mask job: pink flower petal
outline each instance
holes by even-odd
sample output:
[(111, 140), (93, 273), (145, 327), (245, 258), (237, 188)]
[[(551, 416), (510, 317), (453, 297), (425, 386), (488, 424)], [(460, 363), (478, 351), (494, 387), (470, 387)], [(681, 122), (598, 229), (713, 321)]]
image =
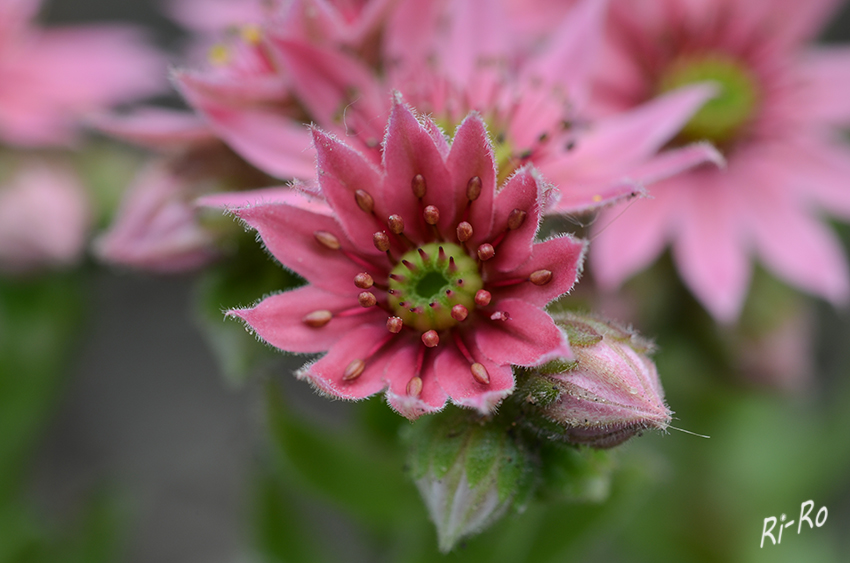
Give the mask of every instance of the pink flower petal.
[(679, 233), (673, 244), (673, 256), (683, 279), (694, 294), (717, 320), (723, 323), (733, 323), (740, 314), (751, 275), (751, 268), (740, 228), (741, 221), (737, 214), (740, 204), (733, 190), (744, 191), (750, 186), (731, 184), (734, 177), (730, 174), (717, 179), (718, 173), (705, 172), (706, 180), (693, 186), (677, 213), (683, 219), (678, 222)]
[(434, 367), (434, 356), (442, 352), (438, 350), (427, 350), (419, 376), (422, 382), (421, 392), (415, 396), (411, 396), (408, 392), (408, 385), (415, 374), (415, 367), (420, 351), (424, 349), (420, 343), (402, 347), (394, 356), (387, 366), (385, 376), (388, 386), (386, 393), (387, 399), (393, 409), (410, 420), (414, 420), (422, 415), (439, 411), (444, 407), (448, 397), (444, 390), (439, 385)]
[[(347, 255), (357, 254), (357, 249), (347, 238), (338, 222), (332, 217), (280, 203), (268, 203), (234, 210), (234, 214), (239, 217), (258, 232), (269, 251), (284, 265), (305, 278), (315, 286), (340, 295), (357, 295), (360, 291), (353, 283), (354, 277), (360, 272), (369, 271), (375, 279), (383, 279), (376, 269), (369, 270), (362, 264), (354, 262)], [(317, 240), (316, 233), (330, 233), (340, 245), (340, 249), (331, 249)]]
[(660, 181), (697, 167), (704, 165), (711, 165), (721, 168), (725, 167), (725, 158), (714, 146), (708, 143), (695, 143), (679, 148), (669, 149), (658, 154), (630, 171), (630, 176), (642, 184), (647, 185)]
[[(389, 343), (367, 358), (374, 347), (384, 340), (388, 333), (382, 322), (380, 325), (363, 325), (351, 331), (336, 342), (327, 354), (316, 362), (303, 367), (297, 374), (299, 378), (308, 380), (320, 390), (334, 397), (352, 400), (363, 399), (380, 391), (385, 388), (384, 374), (386, 367), (399, 348), (400, 343)], [(347, 381), (342, 379), (347, 369), (355, 360), (365, 360), (365, 367), (360, 375), (355, 379)]]
[(515, 382), (511, 367), (507, 365), (500, 365), (487, 358), (479, 349), (473, 338), (467, 338), (464, 343), (473, 360), (484, 365), (489, 377), (489, 384), (480, 383), (474, 378), (470, 369), (471, 364), (454, 344), (449, 343), (441, 350), (435, 361), (435, 369), (440, 387), (447, 393), (454, 404), (475, 409), (483, 414), (491, 414), (502, 400), (512, 392), (515, 386)]
[[(523, 167), (514, 174), (495, 198), (492, 228), (488, 240), (492, 240), (504, 232), (504, 237), (496, 247), (495, 257), (489, 266), (503, 272), (514, 270), (531, 256), (535, 237), (539, 224), (541, 212), (542, 186), (534, 170), (528, 167)], [(508, 230), (508, 220), (513, 210), (519, 210), (527, 214), (520, 227), (514, 230)]]
[[(581, 270), (587, 245), (585, 241), (577, 240), (567, 235), (534, 244), (531, 258), (515, 270), (502, 274), (505, 279), (527, 280), (532, 273), (548, 269), (552, 274), (552, 278), (546, 284), (539, 286), (527, 281), (516, 284), (493, 289), (492, 293), (496, 301), (503, 298), (511, 298), (520, 299), (538, 307), (543, 307), (554, 299), (569, 292), (577, 280)], [(498, 278), (493, 277), (490, 282), (498, 285)]]
[(509, 364), (525, 366), (539, 365), (558, 358), (572, 358), (567, 338), (545, 311), (523, 300), (511, 298), (498, 300), (490, 308), (507, 315), (507, 320), (493, 320), (476, 328), (475, 339), (482, 353), (497, 364)]
[(183, 111), (152, 107), (136, 108), (132, 113), (127, 115), (105, 114), (90, 119), (89, 123), (97, 129), (110, 135), (148, 148), (159, 150), (176, 148), (192, 144), (215, 141), (216, 137), (203, 120), (195, 114)]
[(252, 106), (234, 107), (211, 97), (207, 91), (201, 88), (184, 73), (175, 73), (175, 82), (190, 104), (204, 115), (215, 133), (244, 158), (262, 170), (281, 178), (311, 178), (315, 173), (315, 157), (312, 150), (309, 130), (302, 124), (275, 111)]
[(840, 47), (823, 47), (812, 49), (805, 53), (799, 68), (804, 84), (806, 100), (799, 108), (808, 118), (830, 124), (850, 125), (850, 98), (847, 94), (850, 90), (850, 47), (842, 46)]
[(319, 327), (312, 327), (304, 322), (305, 316), (318, 311), (329, 311), (333, 313), (360, 307), (354, 296), (330, 293), (313, 286), (307, 286), (267, 297), (253, 307), (228, 311), (226, 315), (240, 318), (264, 341), (278, 348), (297, 353), (314, 353), (328, 350), (345, 335), (358, 330), (362, 326), (372, 324), (379, 325), (387, 315), (375, 307), (362, 314), (346, 316), (334, 316), (326, 325)]
[[(390, 118), (384, 143), (384, 160), (386, 175), (380, 200), (384, 201), (385, 211), (389, 214), (398, 214), (405, 220), (406, 226), (421, 241), (426, 235), (425, 224), (421, 217), (423, 206), (435, 205), (440, 210), (440, 219), (437, 226), (444, 233), (450, 233), (457, 225), (452, 223), (455, 213), (455, 196), (448, 169), (440, 152), (429, 131), (423, 127), (410, 110), (400, 99), (396, 99)], [(421, 174), (425, 181), (426, 190), (421, 202), (415, 197), (412, 188), (413, 179)]]
[[(473, 243), (482, 242), (491, 229), (493, 217), (493, 201), (496, 190), (496, 169), (493, 152), (486, 126), (478, 114), (471, 114), (460, 125), (455, 135), (447, 161), (448, 168), (451, 174), (455, 196), (456, 216), (452, 222), (456, 225), (459, 221), (466, 220), (473, 226), (474, 232)], [(471, 204), (467, 197), (467, 188), (472, 177), (478, 177), (482, 186), (479, 197)]]
[[(381, 172), (365, 159), (362, 154), (334, 137), (314, 128), (313, 133), (314, 145), (318, 157), (317, 166), (320, 186), (323, 194), (335, 212), (338, 220), (349, 237), (363, 253), (381, 254), (373, 245), (373, 233), (386, 229), (385, 224), (379, 219), (389, 216), (382, 207), (378, 192), (383, 180)], [(364, 211), (357, 202), (355, 194), (359, 191), (366, 194), (379, 207), (374, 207), (372, 212)]]

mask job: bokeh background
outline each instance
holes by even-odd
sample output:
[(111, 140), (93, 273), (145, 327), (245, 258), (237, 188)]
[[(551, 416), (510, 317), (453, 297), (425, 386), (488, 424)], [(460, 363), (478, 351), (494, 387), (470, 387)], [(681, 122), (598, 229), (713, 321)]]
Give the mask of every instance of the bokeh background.
[[(55, 377), (47, 377), (40, 390), (50, 399), (27, 470), (30, 517), (58, 534), (73, 537), (80, 526), (103, 526), (103, 535), (117, 538), (119, 560), (131, 563), (227, 563), (252, 560), (257, 475), (265, 459), (264, 384), (271, 379), (282, 385), (288, 404), (310, 416), (320, 412), (338, 422), (353, 416), (353, 405), (325, 402), (288, 374), (299, 361), (283, 358), (247, 384), (236, 386), (222, 376), (195, 317), (195, 279), (118, 274), (87, 265), (84, 283), (75, 275), (56, 282), (80, 292), (67, 332), (70, 350)], [(569, 550), (547, 549), (543, 543), (502, 552), (502, 560), (681, 561), (682, 554), (695, 561), (850, 561), (850, 439), (850, 314), (818, 303), (814, 322), (817, 374), (813, 385), (803, 395), (791, 396), (740, 382), (717, 372), (711, 361), (700, 363), (682, 335), (664, 332), (664, 322), (641, 329), (656, 337), (661, 349), (657, 358), (670, 404), (679, 416), (674, 425), (713, 436), (708, 440), (681, 433), (645, 436), (626, 447), (625, 457), (641, 459), (646, 474), (623, 475), (615, 485), (613, 510), (579, 507), (572, 511), (529, 511), (524, 524), (539, 526), (545, 540), (553, 535), (573, 540)], [(133, 21), (148, 27), (163, 48), (178, 51), (181, 33), (150, 1), (52, 0), (44, 13), (47, 22)], [(317, 501), (305, 516), (316, 525), (316, 538), (341, 560), (375, 560), (361, 526), (335, 511), (330, 503)], [(830, 510), (826, 526), (797, 535), (786, 529), (782, 545), (759, 548), (763, 518), (784, 513), (795, 519), (803, 501), (811, 499)], [(824, 34), (824, 41), (850, 40), (850, 8)], [(485, 541), (496, 542), (504, 527), (492, 532)], [(846, 246), (850, 249), (850, 228), (841, 230)], [(116, 191), (128, 178), (115, 177)], [(465, 559), (463, 548), (451, 560)], [(83, 523), (80, 514), (96, 514)], [(45, 315), (56, 305), (44, 303)]]

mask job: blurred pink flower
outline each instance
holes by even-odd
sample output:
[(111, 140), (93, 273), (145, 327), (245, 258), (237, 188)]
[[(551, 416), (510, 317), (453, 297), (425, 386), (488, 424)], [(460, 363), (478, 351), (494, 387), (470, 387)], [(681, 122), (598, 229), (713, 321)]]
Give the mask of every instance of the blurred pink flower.
[[(565, 213), (585, 210), (644, 192), (643, 185), (719, 156), (711, 146), (697, 144), (656, 155), (713, 92), (709, 86), (691, 86), (650, 102), (637, 109), (603, 121), (588, 123), (581, 110), (601, 31), (605, 3), (584, 0), (560, 24), (557, 42), (525, 61), (500, 3), (469, 0), (454, 2), (400, 0), (383, 31), (383, 57), (377, 64), (331, 44), (304, 41), (298, 34), (268, 26), (252, 38), (256, 49), (262, 51), (268, 66), (255, 75), (201, 71), (179, 71), (175, 78), (186, 99), (201, 112), (221, 138), (255, 165), (280, 177), (311, 177), (314, 155), (305, 141), (302, 122), (309, 119), (335, 134), (341, 135), (375, 164), (380, 164), (380, 147), (390, 91), (398, 88), (418, 111), (431, 113), (440, 127), (451, 133), (469, 111), (479, 111), (494, 135), (500, 180), (526, 163), (532, 163), (562, 190), (555, 210)], [(273, 94), (265, 85), (273, 78), (288, 86)]]
[(836, 128), (850, 123), (850, 50), (846, 47), (816, 47), (806, 45), (839, 2), (832, 0), (797, 2), (793, 0), (635, 1), (619, 1), (613, 11), (604, 61), (599, 67), (595, 100), (598, 111), (620, 111), (633, 107), (673, 87), (713, 79), (721, 91), (684, 129), (676, 144), (704, 139), (714, 142), (728, 160), (728, 170), (701, 168), (654, 185), (651, 200), (636, 202), (626, 214), (610, 211), (597, 221), (599, 236), (594, 239), (593, 272), (601, 286), (611, 290), (656, 259), (668, 243), (684, 282), (718, 321), (733, 322), (739, 316), (751, 275), (751, 255), (755, 255), (769, 270), (792, 284), (839, 304), (846, 303), (850, 289), (846, 259), (837, 238), (820, 220), (821, 210), (850, 219), (850, 153)]
[(87, 113), (159, 91), (165, 86), (164, 59), (145, 44), (139, 32), (129, 27), (113, 25), (72, 26), (41, 29), (33, 25), (31, 19), (39, 9), (39, 2), (32, 0), (0, 0), (0, 142), (20, 146), (37, 146), (69, 143), (74, 139), (75, 126)]
[(64, 267), (74, 264), (80, 257), (85, 246), (91, 211), (87, 193), (77, 181), (73, 171), (57, 165), (38, 160), (24, 161), (14, 170), (13, 175), (0, 186), (0, 272), (11, 273), (26, 273), (47, 268)]
[(228, 315), (240, 317), (263, 340), (283, 350), (299, 353), (329, 352), (300, 370), (300, 375), (331, 396), (357, 400), (386, 389), (387, 399), (396, 411), (411, 419), (442, 408), (447, 400), (488, 414), (515, 387), (511, 365), (536, 365), (556, 357), (571, 357), (566, 338), (542, 307), (571, 289), (580, 270), (585, 244), (568, 236), (533, 242), (548, 192), (530, 167), (520, 167), (498, 193), (494, 155), (485, 123), (474, 113), (462, 120), (451, 146), (430, 118), (417, 118), (398, 96), (391, 110), (380, 167), (338, 138), (315, 128), (313, 132), (320, 188), (328, 204), (312, 208), (277, 202), (234, 208), (232, 212), (258, 231), (267, 248), (282, 264), (306, 278), (311, 285), (268, 297), (252, 308), (231, 310)]

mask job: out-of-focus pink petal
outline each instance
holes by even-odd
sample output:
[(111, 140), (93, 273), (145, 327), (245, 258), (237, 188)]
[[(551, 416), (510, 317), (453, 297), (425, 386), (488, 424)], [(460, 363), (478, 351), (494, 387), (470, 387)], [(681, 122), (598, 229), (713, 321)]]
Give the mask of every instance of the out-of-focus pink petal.
[[(539, 286), (529, 281), (500, 287), (492, 292), (495, 299), (508, 298), (520, 299), (539, 307), (543, 307), (554, 299), (569, 292), (577, 280), (582, 268), (584, 256), (587, 246), (585, 241), (577, 240), (567, 235), (534, 244), (531, 258), (515, 270), (502, 274), (506, 280), (527, 280), (532, 273), (548, 269), (552, 274), (551, 280)], [(493, 281), (493, 286), (497, 286), (499, 281), (497, 277)]]
[(848, 277), (848, 269), (843, 250), (835, 235), (808, 214), (798, 202), (792, 200), (788, 192), (766, 184), (753, 184), (744, 195), (750, 202), (749, 206), (751, 222), (748, 226), (753, 235), (756, 250), (766, 266), (784, 278), (806, 290), (819, 295), (837, 304), (845, 304), (850, 294), (850, 281)]
[(506, 320), (493, 320), (478, 327), (476, 331), (476, 341), (481, 351), (496, 364), (511, 364), (525, 366), (539, 365), (557, 358), (571, 358), (572, 354), (566, 337), (546, 312), (522, 299), (503, 299), (494, 303), (493, 309), (506, 315)]
[(254, 0), (170, 0), (164, 4), (165, 11), (172, 18), (188, 29), (203, 32), (218, 32), (229, 27), (250, 24), (261, 24), (268, 16), (268, 7), (270, 3)]
[[(388, 401), (392, 408), (410, 420), (414, 420), (422, 415), (439, 411), (444, 407), (448, 397), (437, 381), (437, 375), (434, 369), (435, 356), (441, 353), (441, 349), (433, 350), (425, 350), (423, 346), (419, 344), (402, 347), (395, 355), (387, 366), (385, 376), (388, 386), (386, 394)], [(411, 379), (416, 375), (416, 366), (421, 352), (425, 352), (419, 376), (422, 382), (421, 392), (417, 395), (412, 395), (408, 392)]]
[(303, 124), (271, 110), (260, 107), (231, 107), (209, 97), (203, 89), (196, 88), (194, 82), (186, 79), (187, 74), (177, 72), (175, 76), (176, 83), (189, 102), (206, 117), (213, 131), (244, 158), (262, 170), (281, 178), (309, 178), (315, 174), (315, 156), (312, 149), (309, 130)]
[(720, 168), (725, 167), (725, 158), (714, 146), (708, 143), (701, 142), (688, 145), (683, 147), (666, 150), (653, 157), (630, 171), (630, 176), (642, 184), (651, 184), (668, 178), (702, 165), (712, 165)]
[(621, 285), (629, 277), (648, 266), (661, 254), (671, 233), (671, 225), (677, 212), (682, 206), (680, 190), (690, 191), (687, 186), (679, 186), (660, 184), (653, 189), (653, 197), (646, 199), (636, 200), (627, 208), (617, 208), (603, 212), (596, 220), (592, 233), (592, 241), (593, 251), (590, 258), (590, 264), (595, 280), (605, 290), (612, 291)]
[[(493, 201), (496, 190), (496, 169), (492, 148), (486, 126), (479, 115), (473, 113), (460, 124), (447, 159), (447, 165), (451, 174), (455, 197), (456, 215), (453, 224), (466, 219), (480, 236), (472, 239), (476, 241), (491, 231), (493, 216)], [(479, 179), (482, 187), (479, 196), (471, 204), (467, 196), (469, 184), (475, 176)]]
[(480, 350), (474, 339), (468, 338), (462, 343), (474, 361), (483, 365), (489, 377), (489, 383), (481, 383), (474, 378), (470, 369), (471, 363), (454, 344), (448, 343), (435, 360), (435, 369), (440, 386), (447, 393), (454, 404), (475, 409), (483, 414), (491, 414), (500, 402), (514, 390), (515, 382), (511, 367), (507, 365), (500, 365), (487, 358)]
[[(363, 253), (381, 254), (373, 245), (373, 235), (378, 230), (383, 230), (384, 224), (374, 217), (388, 217), (381, 205), (378, 191), (383, 181), (381, 172), (368, 161), (362, 154), (330, 135), (314, 128), (313, 132), (314, 146), (318, 156), (317, 165), (319, 181), (323, 194), (334, 211), (338, 220), (349, 237)], [(362, 208), (356, 199), (362, 196), (371, 201), (371, 207)]]
[[(352, 261), (346, 254), (355, 252), (355, 247), (348, 239), (339, 223), (332, 217), (280, 203), (268, 203), (234, 210), (234, 214), (256, 229), (270, 252), (284, 265), (305, 278), (316, 287), (342, 295), (357, 295), (360, 291), (353, 283), (354, 277), (364, 270), (363, 266)], [(333, 236), (340, 246), (339, 250), (330, 248), (317, 239), (317, 233), (327, 233)]]
[(111, 227), (96, 240), (95, 251), (99, 259), (113, 264), (163, 273), (168, 273), (192, 270), (208, 262), (217, 255), (212, 235), (199, 225), (191, 201), (193, 188), (185, 180), (171, 171), (166, 163), (155, 161), (138, 175), (128, 190)]
[(808, 50), (804, 55), (799, 68), (805, 88), (805, 99), (798, 109), (808, 118), (830, 124), (850, 126), (850, 98), (847, 94), (850, 90), (850, 47), (822, 47)]
[[(441, 153), (428, 130), (423, 127), (410, 110), (401, 100), (397, 98), (391, 114), (384, 143), (384, 162), (386, 174), (381, 197), (387, 213), (401, 215), (409, 229), (420, 239), (425, 237), (424, 222), (421, 218), (423, 206), (434, 205), (440, 210), (440, 219), (437, 226), (446, 234), (457, 226), (453, 222), (455, 214), (455, 195), (452, 189), (451, 178)], [(416, 175), (421, 175), (425, 183), (425, 193), (421, 203), (414, 194), (412, 186)]]
[(251, 190), (210, 194), (194, 200), (197, 206), (228, 210), (268, 203), (284, 203), (291, 206), (327, 216), (333, 216), (333, 211), (326, 202), (299, 190), (286, 186), (281, 186)]
[(333, 313), (359, 307), (356, 298), (327, 292), (312, 286), (307, 286), (267, 297), (253, 307), (228, 311), (227, 315), (240, 318), (264, 341), (278, 348), (297, 353), (314, 353), (328, 350), (345, 335), (358, 329), (365, 324), (378, 324), (386, 314), (376, 308), (366, 311), (362, 314), (346, 316), (333, 316), (328, 323), (320, 327), (313, 327), (304, 322), (304, 317), (317, 311), (329, 311)]
[(501, 3), (488, 0), (452, 0), (451, 5), (448, 37), (436, 45), (439, 51), (442, 69), (451, 80), (458, 84), (467, 84), (470, 78), (482, 64), (506, 58), (509, 46), (508, 22)]
[(126, 115), (104, 114), (92, 117), (88, 123), (104, 133), (141, 146), (157, 150), (167, 149), (216, 140), (215, 136), (206, 123), (195, 114), (184, 111), (153, 107), (136, 108), (132, 113)]
[[(490, 241), (504, 232), (504, 236), (496, 247), (496, 254), (492, 261), (492, 267), (503, 272), (514, 270), (530, 258), (542, 211), (541, 202), (543, 196), (541, 182), (534, 170), (529, 167), (523, 167), (514, 174), (495, 198), (493, 218)], [(509, 219), (515, 209), (527, 214), (518, 229), (512, 230), (508, 228)]]
[[(299, 378), (308, 380), (320, 390), (334, 397), (352, 400), (363, 399), (380, 391), (385, 387), (384, 374), (386, 367), (399, 348), (397, 343), (386, 345), (366, 358), (378, 342), (382, 342), (388, 333), (382, 322), (381, 325), (365, 324), (351, 331), (336, 342), (327, 354), (316, 362), (306, 366), (296, 374)], [(343, 377), (349, 365), (356, 360), (365, 360), (365, 366), (361, 374), (356, 379), (345, 381)]]
[(770, 172), (778, 176), (777, 180), (790, 189), (796, 192), (801, 201), (812, 201), (834, 216), (850, 219), (850, 190), (847, 185), (850, 174), (850, 149), (840, 137), (826, 134), (823, 138), (816, 136), (804, 138), (801, 134), (795, 143), (787, 146), (769, 162), (765, 162)]
[(722, 323), (733, 323), (740, 313), (751, 275), (751, 267), (738, 213), (741, 208), (734, 190), (746, 190), (749, 186), (733, 184), (731, 174), (725, 182), (712, 181), (713, 173), (707, 172), (708, 179), (701, 184), (693, 184), (677, 211), (678, 219), (678, 234), (673, 244), (673, 255), (682, 277), (691, 290), (713, 316)]
[(419, 67), (432, 55), (433, 39), (437, 34), (440, 16), (440, 9), (443, 3), (439, 1), (403, 0), (398, 0), (397, 5), (390, 15), (385, 31), (386, 36), (384, 42), (384, 57), (393, 68)]
[(41, 268), (69, 266), (79, 259), (83, 251), (90, 220), (90, 207), (86, 193), (71, 170), (38, 162), (26, 162), (18, 169), (5, 185), (0, 185), (0, 271), (24, 272)]

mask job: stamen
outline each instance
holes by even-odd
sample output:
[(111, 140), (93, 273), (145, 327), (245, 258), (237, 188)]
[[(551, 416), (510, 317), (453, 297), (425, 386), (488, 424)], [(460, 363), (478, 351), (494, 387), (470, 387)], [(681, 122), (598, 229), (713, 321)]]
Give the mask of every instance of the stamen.
[(336, 236), (329, 232), (325, 231), (315, 231), (314, 236), (318, 242), (327, 248), (333, 250), (337, 250), (341, 248), (341, 245), (339, 240)]
[(376, 232), (373, 236), (373, 241), (374, 245), (379, 251), (384, 252), (389, 251), (390, 247), (390, 242), (388, 237), (386, 233), (380, 232)]
[(364, 360), (360, 359), (356, 359), (351, 362), (347, 366), (342, 377), (343, 381), (351, 381), (357, 378), (362, 374), (365, 369), (366, 365)]
[(507, 225), (509, 230), (515, 230), (521, 227), (525, 220), (527, 216), (527, 212), (516, 208), (509, 214)]
[(363, 314), (371, 312), (371, 310), (363, 307), (357, 306), (335, 313), (335, 316), (339, 318), (344, 317), (349, 317)]
[(404, 276), (393, 273), (390, 273), (388, 277), (398, 282), (403, 283), (408, 279)]
[(472, 356), (467, 347), (466, 347), (457, 331), (451, 331), (456, 345), (461, 353), (467, 361), (471, 364), (476, 363), (474, 358)]
[(418, 271), (419, 268), (414, 264), (405, 259), (404, 258), (401, 262), (409, 271), (414, 272)]
[(418, 248), (417, 249), (419, 254), (424, 264), (427, 264), (430, 260), (430, 256), (420, 247)]
[(493, 246), (488, 243), (484, 243), (478, 247), (477, 254), (480, 260), (485, 261), (489, 260), (493, 258), (495, 254), (495, 250)]
[(455, 296), (455, 292), (451, 289), (447, 289), (445, 292), (447, 296), (447, 297), (452, 298)]
[(371, 307), (377, 304), (377, 299), (375, 295), (370, 292), (366, 291), (360, 293), (358, 297), (358, 301), (362, 307)]
[(412, 397), (418, 397), (421, 393), (423, 385), (423, 382), (421, 378), (415, 375), (408, 383), (406, 389), (408, 395)]
[(530, 281), (528, 278), (510, 278), (491, 282), (487, 285), (492, 288), (505, 287), (509, 286), (516, 285)]
[(465, 221), (463, 221), (458, 224), (456, 231), (457, 231), (457, 237), (460, 242), (464, 242), (470, 239), (473, 235), (473, 228), (471, 224)]
[(365, 272), (361, 272), (355, 276), (354, 281), (355, 286), (361, 289), (367, 289), (371, 288), (374, 284), (374, 280), (369, 274)]
[(450, 256), (449, 259), (449, 264), (448, 271), (451, 273), (455, 273), (457, 270), (457, 266), (454, 259), (454, 256)]
[(426, 182), (424, 177), (420, 174), (417, 174), (413, 177), (411, 185), (414, 196), (420, 199), (423, 198), (426, 192)]
[(483, 364), (476, 362), (470, 366), (470, 370), (474, 379), (479, 383), (485, 385), (490, 383), (489, 373)]
[(366, 212), (371, 214), (374, 209), (374, 200), (370, 194), (364, 190), (359, 189), (354, 192), (355, 197), (355, 201), (362, 211)]
[(445, 252), (442, 246), (440, 246), (438, 250), (438, 264), (442, 266), (445, 262), (447, 257)]
[(475, 201), (480, 196), (482, 189), (482, 182), (479, 176), (473, 176), (469, 181), (467, 187), (467, 197), (469, 201)]
[(423, 343), (426, 347), (433, 348), (438, 345), (440, 340), (437, 332), (433, 330), (430, 330), (422, 334), (421, 339)]
[(430, 225), (435, 225), (439, 222), (440, 214), (439, 209), (433, 205), (429, 205), (425, 207), (423, 212), (423, 216), (426, 223)]
[(506, 321), (510, 319), (509, 315), (506, 312), (502, 311), (498, 311), (494, 313), (490, 316), (491, 321), (492, 320), (497, 320)]
[(461, 304), (457, 304), (452, 307), (451, 312), (452, 317), (456, 320), (460, 322), (465, 320), (468, 316), (469, 312), (465, 306)]
[(482, 289), (477, 291), (474, 298), (476, 305), (483, 307), (489, 305), (491, 301), (492, 297), (490, 292)]
[(397, 235), (403, 233), (405, 225), (402, 217), (396, 214), (389, 216), (387, 221), (390, 231)]
[(333, 316), (332, 312), (328, 310), (317, 310), (305, 315), (302, 319), (303, 323), (313, 328), (320, 328), (324, 326), (332, 320)]
[(551, 271), (543, 269), (533, 272), (529, 277), (529, 281), (535, 285), (540, 286), (548, 284), (552, 280), (553, 274)]
[(386, 324), (387, 328), (391, 333), (396, 334), (402, 330), (403, 326), (403, 320), (399, 317), (394, 316), (388, 318)]

